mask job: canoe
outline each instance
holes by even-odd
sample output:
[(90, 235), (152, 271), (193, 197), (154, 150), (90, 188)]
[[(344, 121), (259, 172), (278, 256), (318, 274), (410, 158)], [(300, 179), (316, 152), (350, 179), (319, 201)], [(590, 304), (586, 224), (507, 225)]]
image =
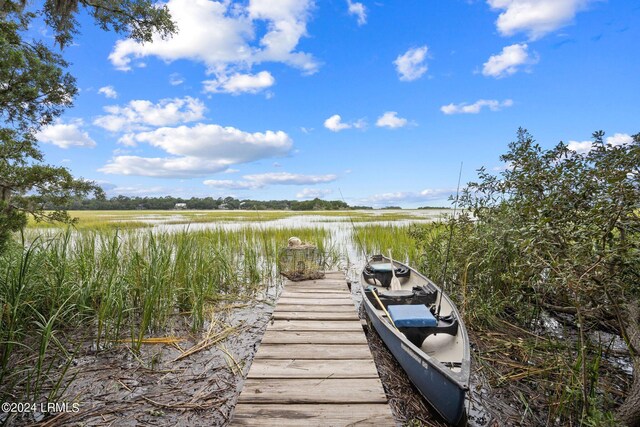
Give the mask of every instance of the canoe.
[[(422, 395), (439, 414), (449, 423), (457, 426), (466, 424), (465, 396), (469, 388), (470, 366), (469, 340), (462, 318), (452, 301), (430, 280), (411, 267), (379, 255), (374, 255), (368, 261), (362, 272), (363, 303), (367, 314), (376, 331)], [(401, 290), (391, 290), (392, 267), (401, 286)]]

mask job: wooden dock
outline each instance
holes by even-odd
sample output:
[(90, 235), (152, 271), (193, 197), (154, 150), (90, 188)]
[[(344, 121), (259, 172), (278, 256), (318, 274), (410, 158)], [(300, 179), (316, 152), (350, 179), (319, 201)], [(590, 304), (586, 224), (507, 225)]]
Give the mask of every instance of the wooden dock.
[(286, 283), (261, 344), (251, 366), (235, 410), (231, 426), (391, 426), (395, 424), (360, 322), (343, 273), (327, 273), (324, 279)]

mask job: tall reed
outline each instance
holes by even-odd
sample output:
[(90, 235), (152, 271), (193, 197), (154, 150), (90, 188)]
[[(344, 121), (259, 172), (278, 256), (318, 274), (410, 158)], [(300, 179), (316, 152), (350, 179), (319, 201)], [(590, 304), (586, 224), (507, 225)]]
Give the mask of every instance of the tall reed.
[(288, 237), (296, 235), (325, 249), (331, 246), (329, 233), (321, 228), (291, 229), (259, 229), (247, 226), (235, 231), (216, 228), (199, 231), (160, 232), (149, 230), (123, 230), (80, 231), (69, 229), (13, 245), (0, 256), (0, 302), (2, 321), (0, 325), (0, 399), (9, 396), (28, 396), (33, 398), (46, 391), (63, 390), (67, 383), (59, 375), (64, 376), (78, 343), (89, 338), (98, 350), (121, 342), (128, 335), (132, 350), (137, 351), (148, 335), (162, 332), (176, 315), (187, 316), (194, 331), (202, 327), (209, 306), (221, 300), (243, 300), (267, 296), (279, 282), (276, 267), (279, 249), (286, 245)]

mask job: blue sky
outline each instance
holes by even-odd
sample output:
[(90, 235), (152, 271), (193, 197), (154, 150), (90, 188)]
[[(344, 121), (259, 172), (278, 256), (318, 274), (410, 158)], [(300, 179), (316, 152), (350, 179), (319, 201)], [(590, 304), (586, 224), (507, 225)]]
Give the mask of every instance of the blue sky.
[[(68, 167), (75, 175), (102, 183), (108, 195), (200, 197), (204, 196), (261, 199), (344, 199), (351, 204), (411, 207), (448, 204), (447, 196), (455, 191), (459, 165), (463, 163), (462, 183), (475, 179), (478, 167), (499, 171), (499, 159), (520, 126), (529, 130), (543, 147), (550, 147), (562, 140), (576, 150), (588, 150), (592, 131), (603, 129), (612, 144), (626, 143), (638, 129), (640, 82), (639, 28), (640, 4), (630, 0), (433, 0), (373, 1), (337, 0), (256, 0), (244, 1), (168, 0), (168, 4), (180, 31), (172, 39), (141, 45), (96, 28), (86, 17), (81, 17), (82, 32), (64, 53), (80, 90), (74, 106), (57, 122), (38, 134), (47, 162)], [(45, 29), (33, 28), (47, 37)]]

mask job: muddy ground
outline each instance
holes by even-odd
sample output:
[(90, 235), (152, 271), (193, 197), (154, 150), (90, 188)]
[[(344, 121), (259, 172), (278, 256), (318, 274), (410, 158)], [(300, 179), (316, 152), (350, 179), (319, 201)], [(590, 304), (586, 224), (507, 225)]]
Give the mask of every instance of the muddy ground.
[[(255, 353), (274, 306), (265, 302), (241, 303), (226, 305), (210, 315), (213, 321), (206, 324), (205, 331), (194, 335), (190, 331), (187, 318), (177, 316), (171, 329), (162, 335), (168, 337), (179, 337), (183, 340), (173, 344), (143, 344), (138, 356), (131, 350), (130, 342), (97, 352), (89, 343), (74, 360), (67, 377), (76, 376), (62, 399), (67, 404), (77, 403), (77, 409), (46, 416), (37, 412), (4, 420), (7, 425), (63, 426), (227, 426), (242, 384), (242, 380)], [(190, 348), (200, 350), (181, 358)]]

